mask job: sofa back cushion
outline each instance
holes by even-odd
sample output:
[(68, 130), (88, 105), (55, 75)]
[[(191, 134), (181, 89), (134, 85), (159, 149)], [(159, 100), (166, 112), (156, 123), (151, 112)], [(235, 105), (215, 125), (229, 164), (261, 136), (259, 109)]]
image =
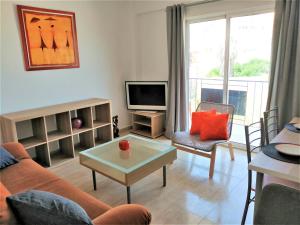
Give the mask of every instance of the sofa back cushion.
[(31, 158), (30, 156), (22, 144), (14, 142), (9, 142), (2, 145), (2, 147), (3, 147), (12, 155), (18, 160), (26, 159), (30, 159)]

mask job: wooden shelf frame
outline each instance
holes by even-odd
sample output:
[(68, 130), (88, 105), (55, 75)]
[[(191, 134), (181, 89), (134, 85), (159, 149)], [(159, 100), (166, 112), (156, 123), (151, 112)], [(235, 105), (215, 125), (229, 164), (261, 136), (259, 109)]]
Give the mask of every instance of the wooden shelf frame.
[(163, 112), (150, 113), (148, 112), (141, 112), (137, 111), (135, 112), (131, 112), (132, 114), (132, 128), (131, 132), (140, 135), (152, 138), (155, 138), (160, 136), (164, 133), (165, 113)]
[[(0, 116), (1, 127), (3, 135), (3, 142), (18, 142), (22, 143), (28, 152), (34, 152), (34, 156), (37, 162), (44, 166), (50, 166), (74, 157), (76, 156), (76, 149), (85, 150), (105, 142), (112, 140), (113, 136), (111, 109), (111, 104), (110, 100), (97, 98), (93, 98), (85, 100), (67, 103), (45, 107), (6, 114)], [(71, 120), (75, 111), (75, 116), (81, 117), (84, 122), (83, 128), (77, 129), (72, 128), (72, 124)], [(55, 144), (59, 145), (59, 150), (53, 154), (50, 147)], [(74, 141), (79, 136), (79, 147)]]

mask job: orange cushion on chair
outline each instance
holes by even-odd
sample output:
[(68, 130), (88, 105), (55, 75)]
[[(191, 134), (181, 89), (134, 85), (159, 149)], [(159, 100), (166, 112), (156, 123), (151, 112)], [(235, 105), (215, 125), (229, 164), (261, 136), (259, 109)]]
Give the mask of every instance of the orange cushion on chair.
[(192, 112), (191, 126), (190, 133), (191, 135), (198, 134), (200, 133), (201, 129), (201, 125), (205, 119), (207, 115), (213, 114), (214, 115), (216, 114), (216, 110), (215, 109), (211, 109), (213, 110), (208, 111)]
[(208, 114), (202, 122), (201, 126), (200, 139), (201, 141), (212, 140), (226, 140), (229, 138), (228, 135), (228, 124), (229, 114), (225, 113), (223, 114)]

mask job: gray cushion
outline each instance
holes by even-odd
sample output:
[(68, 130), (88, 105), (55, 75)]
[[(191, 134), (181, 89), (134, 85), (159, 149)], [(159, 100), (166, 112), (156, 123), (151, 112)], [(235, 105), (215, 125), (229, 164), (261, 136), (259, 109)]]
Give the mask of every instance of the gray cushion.
[(0, 169), (2, 169), (9, 166), (14, 164), (18, 162), (18, 160), (16, 160), (14, 156), (10, 154), (7, 150), (2, 147), (0, 147)]
[(76, 203), (70, 200), (58, 195), (51, 193), (42, 191), (33, 190), (21, 193), (7, 197), (7, 201), (18, 218), (23, 224), (28, 225), (62, 225), (60, 224), (92, 225), (91, 221), (84, 209), (83, 209)]
[(200, 138), (199, 134), (195, 135), (190, 135), (190, 133), (188, 132), (177, 132), (173, 135), (172, 140), (173, 142), (178, 144), (193, 148), (200, 150), (209, 152), (213, 150), (214, 146), (219, 143), (225, 142), (228, 140), (214, 140), (204, 141), (200, 141)]
[(264, 187), (258, 207), (257, 212), (254, 218), (254, 224), (259, 225), (263, 224), (274, 225), (281, 224), (285, 225), (300, 224), (300, 191), (295, 189), (277, 184), (271, 184)]

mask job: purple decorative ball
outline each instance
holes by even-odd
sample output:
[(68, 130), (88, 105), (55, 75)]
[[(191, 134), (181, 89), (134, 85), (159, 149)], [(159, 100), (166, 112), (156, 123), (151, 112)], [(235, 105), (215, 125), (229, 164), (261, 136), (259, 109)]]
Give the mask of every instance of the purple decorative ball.
[(73, 118), (72, 121), (72, 128), (76, 129), (80, 129), (81, 128), (83, 123), (82, 119), (78, 118)]

